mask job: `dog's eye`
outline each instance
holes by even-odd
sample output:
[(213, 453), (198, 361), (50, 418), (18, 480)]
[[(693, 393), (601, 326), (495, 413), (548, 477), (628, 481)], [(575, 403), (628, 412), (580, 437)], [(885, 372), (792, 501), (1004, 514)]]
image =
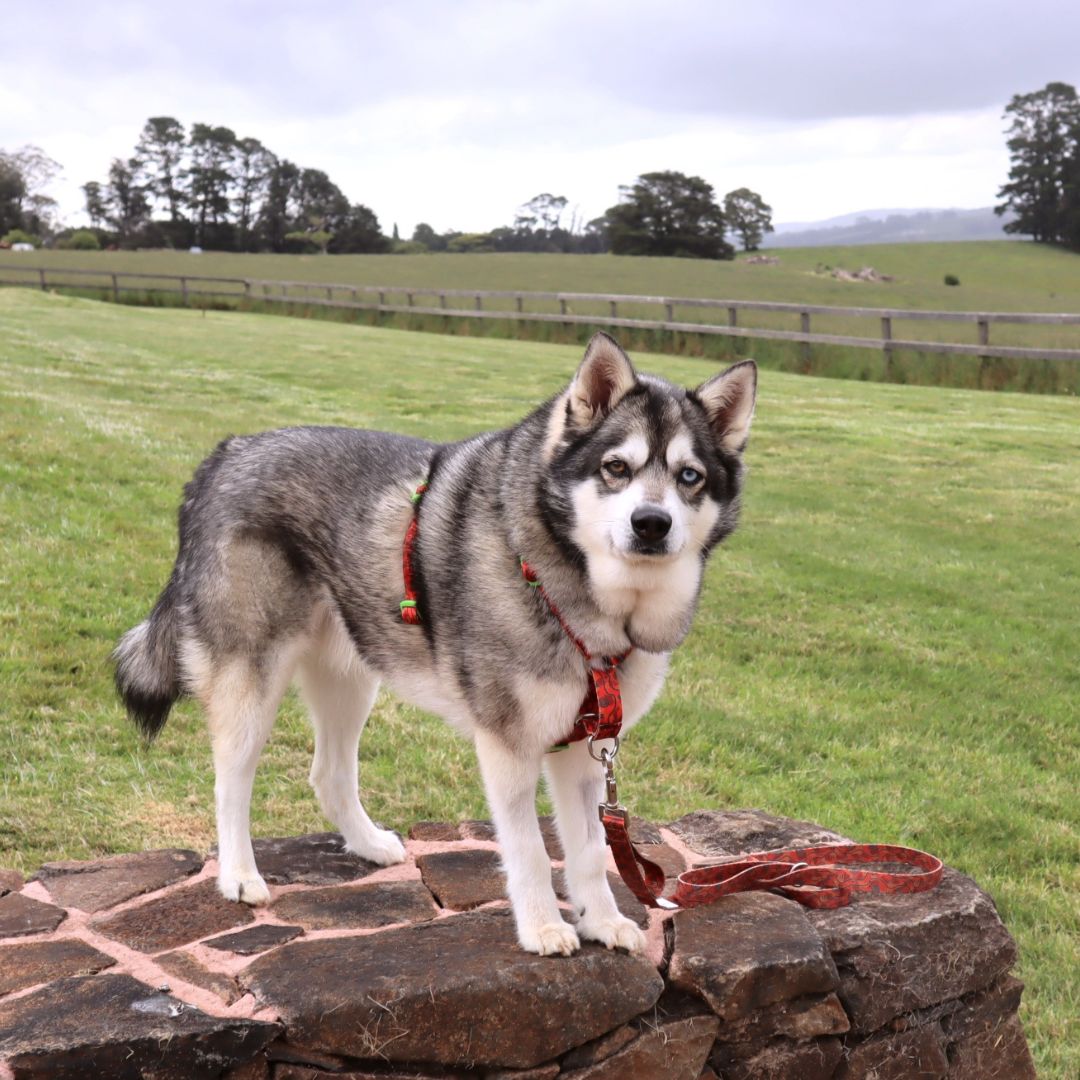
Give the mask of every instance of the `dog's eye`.
[(685, 467), (678, 473), (678, 481), (682, 484), (688, 486), (693, 486), (697, 484), (704, 478), (702, 473), (696, 469), (691, 467)]
[(608, 475), (614, 479), (622, 479), (628, 477), (630, 473), (630, 469), (627, 463), (620, 459), (611, 459), (603, 463), (603, 469)]

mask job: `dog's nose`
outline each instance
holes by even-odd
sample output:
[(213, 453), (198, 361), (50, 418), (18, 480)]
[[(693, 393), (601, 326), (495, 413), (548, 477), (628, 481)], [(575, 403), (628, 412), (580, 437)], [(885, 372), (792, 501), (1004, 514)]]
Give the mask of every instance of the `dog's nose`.
[(656, 543), (664, 539), (670, 530), (672, 522), (671, 516), (660, 507), (646, 505), (637, 507), (631, 515), (631, 525), (636, 536), (650, 544)]

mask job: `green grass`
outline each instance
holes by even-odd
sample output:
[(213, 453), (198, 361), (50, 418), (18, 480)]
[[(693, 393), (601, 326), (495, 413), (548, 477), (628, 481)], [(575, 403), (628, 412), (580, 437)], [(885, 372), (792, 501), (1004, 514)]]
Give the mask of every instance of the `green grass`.
[[(595, 292), (797, 302), (816, 305), (983, 311), (1080, 312), (1080, 256), (1044, 245), (1021, 242), (995, 241), (777, 250), (780, 265), (753, 265), (742, 256), (734, 262), (620, 257), (517, 254), (381, 256), (296, 256), (169, 252), (0, 252), (0, 271), (39, 265), (58, 270), (76, 267), (163, 274), (195, 274), (383, 286), (400, 291), (387, 302), (404, 303), (403, 287)], [(1080, 389), (1080, 364), (1068, 361), (1008, 360), (895, 351), (889, 363), (878, 350), (815, 345), (808, 362), (798, 345), (780, 342), (621, 331), (633, 347), (727, 359), (748, 351), (770, 368), (872, 381), (1076, 394)], [(563, 342), (584, 340), (588, 327), (372, 314), (358, 316), (364, 321), (413, 329)], [(993, 325), (992, 344), (1071, 349), (1080, 346), (1080, 328)], [(895, 321), (893, 337), (976, 343), (974, 324)], [(878, 337), (881, 329), (876, 318), (814, 315), (813, 332)], [(896, 279), (888, 283), (845, 283), (816, 271), (822, 266), (856, 269), (868, 264)], [(741, 326), (795, 330), (799, 319), (791, 314), (739, 312)], [(658, 306), (621, 306), (620, 315), (654, 319), (663, 313)], [(726, 310), (683, 309), (682, 317), (725, 322)], [(604, 316), (608, 304), (573, 303), (574, 314)], [(513, 301), (486, 300), (487, 308), (512, 308)], [(530, 304), (530, 310), (558, 311), (558, 304)], [(960, 277), (960, 287), (945, 286), (946, 273)], [(306, 313), (327, 317), (327, 310), (309, 306)], [(336, 313), (329, 316), (357, 320), (356, 313)]]
[[(1077, 614), (1080, 602), (1080, 402), (1070, 399), (833, 381), (763, 372), (742, 527), (713, 558), (694, 631), (675, 657), (665, 694), (623, 749), (620, 790), (633, 811), (663, 821), (699, 807), (753, 806), (821, 822), (853, 838), (919, 845), (974, 876), (994, 897), (1020, 946), (1027, 1028), (1044, 1078), (1080, 1075), (1080, 917)], [(212, 841), (212, 776), (207, 738), (194, 708), (180, 707), (153, 748), (142, 746), (114, 699), (107, 656), (119, 633), (143, 617), (172, 566), (179, 488), (222, 435), (291, 423), (347, 423), (448, 439), (511, 422), (570, 376), (578, 349), (226, 313), (132, 308), (8, 289), (0, 295), (0, 864), (31, 871), (42, 861), (177, 844), (206, 849)], [(362, 780), (372, 815), (401, 830), (418, 818), (485, 815), (471, 750), (440, 723), (382, 696), (362, 751)], [(326, 827), (306, 783), (311, 736), (295, 699), (289, 698), (259, 771), (254, 810), (255, 833), (277, 835)], [(703, 380), (715, 365), (686, 357), (641, 356), (638, 364), (691, 384)]]

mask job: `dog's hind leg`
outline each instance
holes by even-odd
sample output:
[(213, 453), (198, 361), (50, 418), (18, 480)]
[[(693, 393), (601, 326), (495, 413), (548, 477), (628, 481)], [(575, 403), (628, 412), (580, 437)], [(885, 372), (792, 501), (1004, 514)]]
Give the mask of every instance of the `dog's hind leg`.
[(212, 672), (197, 661), (198, 647), (188, 647), (187, 670), (202, 668), (198, 695), (203, 703), (211, 733), (215, 775), (215, 797), (219, 851), (218, 888), (224, 897), (254, 905), (267, 904), (270, 892), (257, 870), (250, 837), (250, 805), (256, 765), (270, 732), (280, 701), (290, 680), (295, 662), (296, 647), (285, 647), (260, 658), (232, 658), (216, 663)]
[(528, 951), (544, 955), (570, 955), (579, 948), (579, 938), (573, 927), (562, 918), (552, 886), (551, 864), (546, 852), (536, 813), (536, 790), (540, 772), (540, 761), (536, 756), (516, 754), (496, 736), (481, 730), (475, 736), (476, 750), (500, 846), (507, 879), (507, 888), (521, 946)]
[(299, 683), (315, 732), (315, 749), (310, 778), (323, 812), (342, 834), (347, 850), (380, 865), (399, 863), (405, 859), (404, 847), (394, 832), (376, 827), (365, 810), (358, 796), (358, 745), (366, 721), (375, 699), (380, 682), (355, 659), (345, 667), (332, 655), (314, 650), (302, 659), (299, 669)]
[(607, 879), (607, 850), (598, 811), (603, 792), (603, 777), (600, 764), (590, 757), (585, 742), (576, 742), (563, 751), (547, 755), (545, 766), (549, 789), (555, 808), (557, 825), (565, 858), (565, 875), (569, 896), (578, 914), (577, 931), (582, 939), (600, 941), (609, 948), (621, 947), (637, 952), (645, 947), (645, 938), (638, 926), (619, 912)]

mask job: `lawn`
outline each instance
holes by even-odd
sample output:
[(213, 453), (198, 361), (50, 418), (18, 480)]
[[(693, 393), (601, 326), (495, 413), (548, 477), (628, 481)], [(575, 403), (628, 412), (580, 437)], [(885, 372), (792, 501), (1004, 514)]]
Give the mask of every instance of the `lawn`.
[[(989, 889), (1020, 945), (1026, 1024), (1043, 1077), (1080, 1076), (1080, 814), (1076, 614), (1080, 606), (1080, 405), (1075, 399), (825, 380), (766, 371), (762, 377), (742, 527), (711, 561), (700, 613), (650, 720), (634, 732), (623, 751), (620, 789), (632, 810), (663, 822), (694, 808), (754, 806), (823, 823), (856, 839), (909, 844), (935, 852)], [(511, 422), (570, 376), (580, 350), (533, 343), (454, 337), (244, 314), (122, 307), (22, 290), (0, 290), (0, 865), (31, 871), (42, 861), (177, 844), (205, 850), (214, 840), (209, 746), (194, 708), (180, 706), (154, 747), (143, 747), (114, 699), (107, 656), (119, 633), (143, 617), (172, 566), (179, 488), (222, 435), (293, 423), (345, 423), (448, 439)], [(471, 749), (440, 723), (382, 696), (362, 750), (362, 778), (371, 815), (402, 831), (415, 819), (484, 815)], [(289, 698), (259, 771), (254, 808), (255, 834), (272, 835), (326, 828), (306, 783), (311, 736), (294, 698)], [(641, 356), (638, 364), (691, 384), (704, 379), (716, 365), (685, 357)]]
[[(57, 276), (65, 267), (165, 275), (186, 274), (384, 287), (387, 303), (405, 305), (407, 287), (584, 292), (787, 302), (846, 307), (979, 311), (1080, 312), (1080, 257), (1043, 244), (994, 241), (779, 250), (779, 265), (754, 264), (743, 255), (733, 262), (669, 258), (519, 254), (375, 256), (267, 255), (157, 251), (133, 252), (0, 252), (0, 280), (37, 281), (35, 273), (14, 274), (19, 268), (43, 266)], [(1080, 365), (1071, 361), (1007, 360), (894, 351), (889, 362), (879, 349), (815, 345), (808, 358), (795, 343), (621, 330), (637, 348), (731, 358), (748, 349), (769, 368), (864, 380), (1074, 394), (1080, 391)], [(308, 305), (293, 312), (424, 330), (559, 342), (584, 341), (588, 326), (346, 312)], [(1035, 348), (1080, 348), (1080, 326), (993, 325), (991, 344)], [(892, 327), (893, 338), (977, 343), (975, 323), (917, 322), (896, 317)], [(880, 337), (878, 318), (813, 314), (814, 333)], [(742, 311), (738, 317), (742, 327), (792, 331), (800, 328), (798, 314)], [(872, 266), (895, 280), (875, 283), (842, 281), (832, 278), (825, 268)], [(693, 321), (727, 322), (727, 309), (680, 308), (676, 317)], [(661, 306), (621, 303), (620, 317), (653, 319), (664, 317)], [(609, 311), (608, 303), (579, 301), (570, 304), (572, 314), (603, 318)], [(555, 301), (528, 301), (527, 310), (555, 314), (561, 309)], [(177, 290), (177, 282), (146, 279), (125, 284)], [(513, 309), (514, 300), (486, 298), (486, 310)], [(65, 283), (86, 287), (90, 278), (69, 276)], [(218, 284), (201, 288), (242, 292), (241, 287)], [(960, 278), (959, 288), (944, 285), (946, 273)], [(316, 301), (326, 299), (325, 288), (308, 292)], [(144, 294), (127, 293), (128, 302), (146, 301)], [(472, 299), (465, 297), (455, 303), (471, 309)], [(291, 296), (303, 296), (305, 290), (291, 287)], [(421, 296), (416, 303), (438, 304)]]

